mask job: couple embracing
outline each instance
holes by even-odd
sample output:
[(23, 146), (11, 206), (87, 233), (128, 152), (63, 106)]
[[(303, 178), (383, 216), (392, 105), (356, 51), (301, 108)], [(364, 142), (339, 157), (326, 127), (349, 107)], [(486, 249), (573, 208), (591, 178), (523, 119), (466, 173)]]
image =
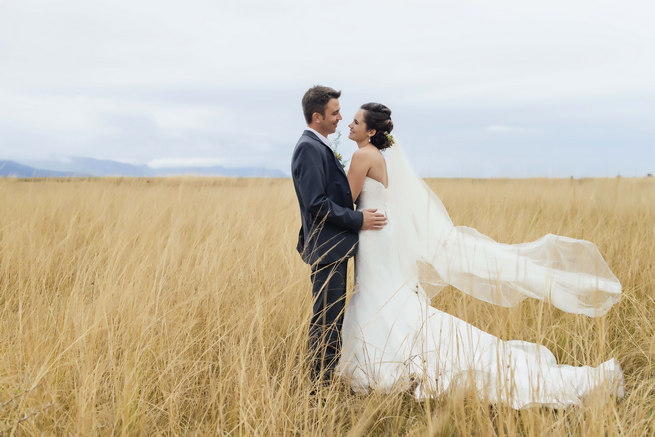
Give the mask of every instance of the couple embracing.
[[(341, 118), (340, 91), (317, 85), (306, 92), (301, 102), (307, 126), (294, 149), (292, 161), (292, 176), (300, 207), (302, 223), (297, 248), (305, 262), (311, 266), (313, 310), (309, 331), (309, 347), (312, 375), (316, 383), (326, 384), (334, 377), (343, 378), (356, 392), (411, 390), (417, 401), (463, 387), (476, 390), (480, 396), (492, 403), (500, 402), (518, 408), (540, 405), (560, 407), (579, 403), (589, 392), (602, 386), (615, 395), (623, 396), (623, 376), (619, 363), (613, 358), (597, 367), (558, 365), (553, 354), (544, 346), (522, 341), (504, 341), (430, 305), (430, 299), (447, 284), (494, 305), (513, 306), (528, 297), (544, 300), (565, 311), (594, 317), (604, 314), (620, 299), (621, 286), (592, 242), (549, 234), (534, 242), (512, 245), (498, 243), (471, 228), (454, 225), (441, 201), (413, 171), (399, 145), (393, 143), (391, 109), (379, 103), (366, 103), (357, 110), (350, 125), (350, 139), (358, 143), (347, 174), (332, 150), (327, 135), (334, 133)], [(348, 258), (355, 256), (355, 291), (345, 307)]]

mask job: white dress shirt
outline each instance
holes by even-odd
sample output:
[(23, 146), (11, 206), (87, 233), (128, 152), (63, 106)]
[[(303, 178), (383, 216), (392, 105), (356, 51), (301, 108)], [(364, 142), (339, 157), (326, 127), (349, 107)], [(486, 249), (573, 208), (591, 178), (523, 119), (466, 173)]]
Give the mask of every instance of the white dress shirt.
[(331, 148), (331, 144), (328, 139), (321, 134), (317, 131), (312, 128), (308, 127), (306, 129), (312, 132), (317, 135), (318, 138), (325, 144), (329, 147)]

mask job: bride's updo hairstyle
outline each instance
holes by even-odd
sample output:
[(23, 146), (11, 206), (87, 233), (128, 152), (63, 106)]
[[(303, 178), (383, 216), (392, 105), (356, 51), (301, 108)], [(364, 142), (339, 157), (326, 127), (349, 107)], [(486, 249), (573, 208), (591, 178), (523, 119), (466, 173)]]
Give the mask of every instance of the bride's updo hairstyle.
[(393, 128), (393, 123), (391, 119), (391, 110), (384, 105), (377, 103), (367, 103), (361, 106), (361, 109), (365, 110), (364, 115), (364, 119), (367, 129), (375, 129), (376, 133), (370, 139), (371, 143), (380, 150), (385, 150), (393, 145), (393, 138), (389, 135)]

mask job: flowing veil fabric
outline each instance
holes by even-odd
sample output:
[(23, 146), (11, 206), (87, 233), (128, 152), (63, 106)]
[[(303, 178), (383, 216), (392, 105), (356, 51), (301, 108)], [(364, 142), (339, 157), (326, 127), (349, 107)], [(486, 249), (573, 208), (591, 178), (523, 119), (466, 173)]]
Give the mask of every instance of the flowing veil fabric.
[(470, 227), (454, 226), (443, 204), (437, 196), (413, 171), (400, 145), (396, 144), (386, 152), (389, 183), (388, 207), (393, 218), (400, 268), (407, 281), (415, 282), (420, 293), (427, 299), (434, 297), (448, 283), (467, 294), (492, 304), (510, 307), (529, 297), (549, 302), (563, 311), (595, 317), (605, 314), (621, 297), (621, 284), (612, 272), (594, 244), (588, 241), (549, 234), (533, 242), (518, 244), (501, 244)]

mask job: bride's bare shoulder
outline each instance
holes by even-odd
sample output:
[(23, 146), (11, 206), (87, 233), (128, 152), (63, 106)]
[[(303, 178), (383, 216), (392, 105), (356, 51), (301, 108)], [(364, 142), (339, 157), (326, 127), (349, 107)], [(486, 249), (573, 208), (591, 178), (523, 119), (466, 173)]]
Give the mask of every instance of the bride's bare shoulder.
[(373, 147), (369, 148), (370, 147), (364, 147), (357, 149), (353, 154), (351, 159), (361, 161), (368, 162), (374, 162), (378, 159), (379, 151)]

